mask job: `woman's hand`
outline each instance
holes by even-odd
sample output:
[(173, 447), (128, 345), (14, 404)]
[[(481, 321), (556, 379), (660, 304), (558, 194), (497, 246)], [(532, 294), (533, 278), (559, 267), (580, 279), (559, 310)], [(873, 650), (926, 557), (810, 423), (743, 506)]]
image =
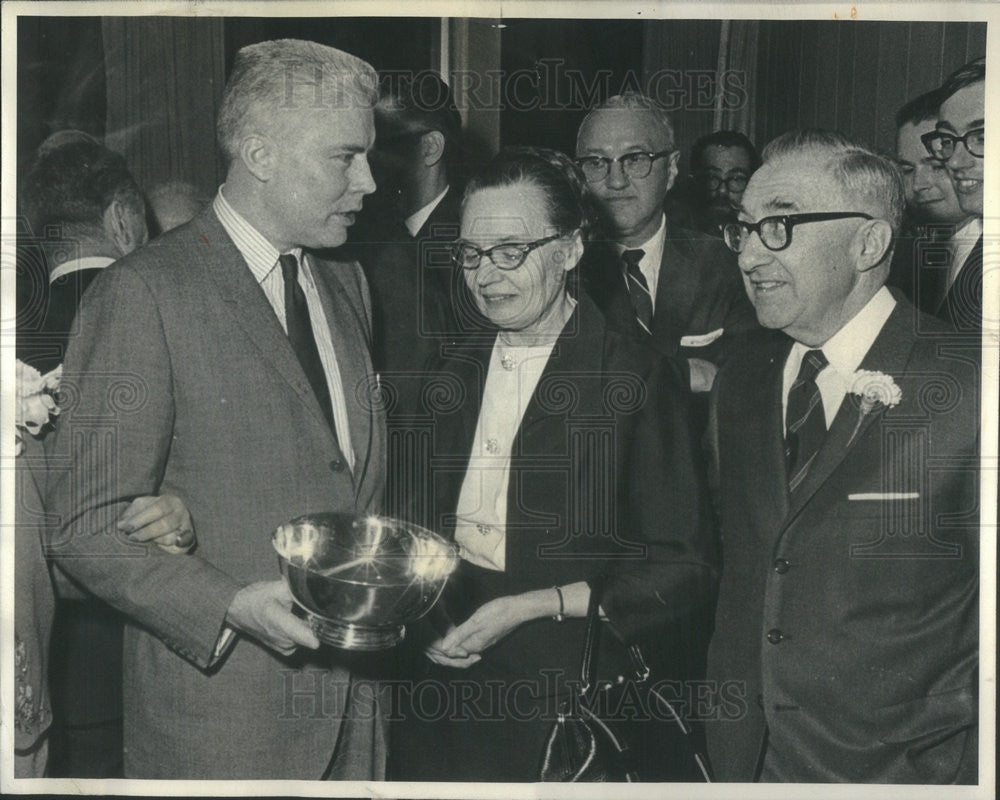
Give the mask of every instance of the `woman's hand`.
[(190, 515), (180, 498), (170, 495), (161, 496), (145, 496), (135, 499), (129, 506), (118, 522), (118, 528), (129, 536), (134, 541), (154, 544), (166, 552), (173, 554), (181, 554), (189, 551), (197, 544)]

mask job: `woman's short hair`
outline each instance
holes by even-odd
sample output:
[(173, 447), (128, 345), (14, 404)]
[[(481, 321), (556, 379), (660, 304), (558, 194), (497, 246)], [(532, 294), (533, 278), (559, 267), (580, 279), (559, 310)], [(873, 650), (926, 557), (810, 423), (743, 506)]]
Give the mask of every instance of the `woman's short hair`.
[(463, 205), (472, 193), (482, 189), (510, 186), (522, 182), (528, 182), (538, 187), (544, 196), (548, 214), (548, 224), (563, 234), (580, 229), (586, 238), (593, 216), (584, 190), (585, 180), (577, 165), (568, 155), (553, 149), (521, 146), (505, 148), (468, 182), (464, 194)]
[(235, 159), (241, 139), (255, 126), (267, 124), (309, 106), (320, 108), (373, 108), (378, 98), (378, 81), (376, 71), (366, 62), (350, 54), (315, 42), (291, 39), (265, 41), (242, 48), (237, 52), (233, 69), (224, 91), (216, 126), (218, 143), (228, 163)]

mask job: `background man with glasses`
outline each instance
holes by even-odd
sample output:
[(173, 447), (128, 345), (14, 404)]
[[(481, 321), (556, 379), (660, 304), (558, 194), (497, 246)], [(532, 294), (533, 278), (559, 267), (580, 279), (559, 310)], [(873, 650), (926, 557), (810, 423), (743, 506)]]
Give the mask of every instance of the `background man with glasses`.
[(931, 317), (921, 317), (909, 302), (884, 286), (904, 204), (902, 181), (894, 164), (830, 131), (792, 131), (770, 142), (743, 196), (739, 221), (725, 227), (726, 244), (737, 253), (747, 292), (763, 327), (720, 370), (712, 396), (708, 437), (712, 481), (721, 528), (724, 565), (707, 676), (720, 692), (717, 712), (707, 726), (709, 754), (718, 778), (731, 781), (926, 783), (975, 782), (977, 774), (978, 536), (976, 493), (978, 397), (976, 367), (948, 350), (947, 326)]
[(723, 224), (735, 220), (742, 194), (750, 177), (759, 165), (759, 156), (752, 142), (744, 135), (736, 131), (720, 130), (699, 138), (690, 150), (688, 179), (675, 187), (668, 196), (667, 210), (672, 219), (685, 226), (719, 238)]
[(941, 98), (936, 90), (921, 95), (907, 102), (897, 113), (896, 163), (902, 175), (906, 201), (906, 213), (902, 232), (897, 241), (888, 284), (901, 288), (923, 312), (937, 314), (945, 298), (951, 273), (961, 249), (963, 239), (954, 237), (976, 217), (962, 209), (945, 164), (927, 151), (921, 137), (935, 130)]
[(612, 326), (642, 338), (667, 355), (678, 355), (687, 360), (692, 391), (708, 392), (731, 337), (755, 327), (752, 310), (740, 286), (739, 273), (731, 255), (719, 241), (672, 224), (664, 212), (665, 197), (677, 177), (679, 152), (674, 147), (674, 134), (667, 112), (652, 99), (636, 93), (614, 96), (591, 111), (583, 121), (577, 135), (576, 157), (585, 177), (587, 192), (602, 214), (607, 231), (589, 244), (579, 271), (583, 287), (597, 303)]
[(949, 276), (947, 293), (936, 314), (962, 332), (967, 332), (977, 337), (981, 330), (982, 304), (983, 230), (982, 226), (985, 137), (984, 123), (985, 109), (985, 59), (977, 59), (959, 69), (948, 78), (940, 89), (941, 101), (936, 129), (922, 136), (922, 141), (931, 155), (944, 163), (952, 180), (962, 210), (971, 215), (972, 219), (954, 235), (956, 246)]

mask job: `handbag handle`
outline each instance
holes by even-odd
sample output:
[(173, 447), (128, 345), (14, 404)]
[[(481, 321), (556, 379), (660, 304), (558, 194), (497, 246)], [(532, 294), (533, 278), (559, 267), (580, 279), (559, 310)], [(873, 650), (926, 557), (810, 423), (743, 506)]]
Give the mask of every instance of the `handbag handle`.
[[(587, 615), (587, 624), (581, 661), (580, 677), (581, 681), (580, 695), (586, 698), (596, 686), (594, 678), (594, 664), (596, 663), (599, 646), (601, 624), (600, 613), (600, 599), (604, 585), (604, 577), (590, 581), (591, 589)], [(637, 644), (625, 644), (634, 676), (636, 683), (643, 683), (650, 676), (650, 670)]]

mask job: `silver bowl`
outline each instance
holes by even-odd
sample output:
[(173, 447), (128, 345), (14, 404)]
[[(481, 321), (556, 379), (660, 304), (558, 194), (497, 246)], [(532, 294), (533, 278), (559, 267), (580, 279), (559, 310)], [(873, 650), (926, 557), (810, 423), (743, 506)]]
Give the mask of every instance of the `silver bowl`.
[(339, 648), (354, 650), (378, 650), (393, 646), (405, 636), (405, 625), (425, 615), (439, 598), (445, 584), (458, 562), (457, 548), (432, 531), (399, 520), (375, 516), (359, 516), (343, 513), (322, 513), (301, 516), (277, 528), (272, 537), (282, 573), (297, 604), (303, 608), (318, 639)]

